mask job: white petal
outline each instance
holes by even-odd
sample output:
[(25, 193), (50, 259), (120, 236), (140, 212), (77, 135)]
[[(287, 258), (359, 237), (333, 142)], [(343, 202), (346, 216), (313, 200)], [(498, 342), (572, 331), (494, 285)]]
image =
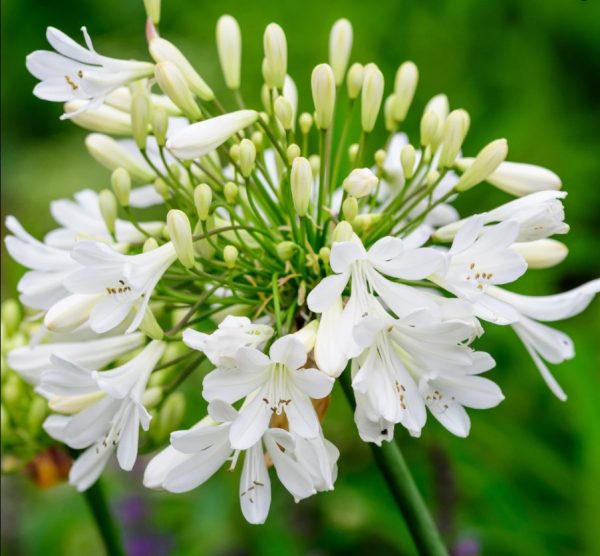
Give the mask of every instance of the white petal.
[(114, 450), (114, 446), (110, 445), (109, 447), (97, 451), (95, 446), (90, 447), (82, 454), (77, 459), (71, 468), (69, 475), (69, 482), (76, 487), (78, 491), (85, 491), (97, 481), (104, 469)]
[(240, 369), (220, 369), (218, 368), (206, 375), (203, 381), (203, 397), (208, 401), (219, 399), (229, 403), (233, 403), (241, 399), (257, 389), (265, 382), (266, 378), (265, 371), (261, 369), (257, 371), (246, 368)]
[(362, 244), (352, 241), (348, 241), (344, 242), (336, 242), (332, 247), (330, 257), (330, 265), (333, 271), (337, 274), (342, 273), (346, 273), (353, 262), (364, 257), (366, 253)]
[(297, 369), (303, 366), (307, 358), (306, 352), (302, 343), (302, 342), (292, 335), (287, 335), (275, 341), (270, 348), (269, 355), (272, 362), (276, 363), (280, 363), (288, 367), (288, 369), (293, 370)]
[(247, 403), (241, 408), (238, 418), (232, 423), (230, 431), (230, 440), (231, 444), (234, 449), (248, 449), (259, 441), (268, 426), (272, 413), (270, 407), (263, 400), (260, 391), (251, 401)]
[(310, 310), (316, 313), (321, 313), (329, 309), (334, 302), (341, 296), (349, 280), (349, 274), (338, 274), (329, 276), (323, 279), (309, 294), (307, 298), (307, 304)]
[(291, 371), (290, 377), (298, 389), (311, 398), (316, 399), (320, 399), (325, 397), (330, 394), (332, 388), (335, 382), (333, 378), (321, 371), (314, 369), (300, 369)]

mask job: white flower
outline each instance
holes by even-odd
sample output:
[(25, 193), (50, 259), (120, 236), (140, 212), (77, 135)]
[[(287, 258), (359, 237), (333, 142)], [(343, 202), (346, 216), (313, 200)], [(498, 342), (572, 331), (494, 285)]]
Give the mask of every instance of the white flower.
[(88, 101), (79, 111), (63, 114), (62, 118), (69, 118), (86, 109), (97, 108), (112, 91), (135, 80), (153, 75), (154, 64), (145, 62), (121, 60), (99, 55), (94, 49), (90, 38), (84, 26), (82, 30), (87, 48), (82, 47), (58, 29), (48, 27), (46, 35), (48, 42), (57, 51), (35, 51), (27, 56), (26, 64), (29, 71), (41, 81), (34, 89), (34, 94), (39, 98), (50, 101), (63, 102), (79, 99)]
[(377, 176), (368, 168), (362, 168), (358, 169), (354, 169), (345, 179), (342, 185), (346, 192), (355, 197), (360, 198), (371, 194), (374, 190), (378, 182)]
[(518, 320), (518, 314), (507, 305), (498, 301), (488, 294), (488, 286), (513, 282), (527, 270), (527, 263), (518, 253), (510, 248), (519, 233), (519, 224), (511, 220), (492, 226), (484, 227), (485, 216), (477, 215), (468, 219), (459, 230), (447, 255), (448, 265), (445, 273), (437, 273), (429, 278), (434, 282), (457, 296), (471, 303), (477, 316), (485, 320), (499, 324), (507, 324)]
[(254, 324), (246, 317), (239, 317), (228, 315), (218, 326), (217, 330), (210, 335), (188, 328), (183, 332), (183, 341), (189, 347), (204, 353), (214, 365), (222, 368), (235, 366), (235, 357), (237, 350), (241, 347), (258, 348), (271, 338), (274, 329), (266, 325)]
[(51, 357), (56, 368), (43, 372), (40, 390), (49, 398), (50, 407), (73, 415), (52, 415), (45, 420), (44, 427), (49, 435), (75, 449), (85, 449), (71, 468), (69, 480), (80, 491), (85, 490), (97, 480), (115, 449), (120, 468), (131, 471), (137, 456), (139, 427), (148, 430), (151, 417), (142, 404), (142, 399), (150, 374), (163, 354), (166, 345), (162, 342), (153, 341), (138, 355), (122, 366), (103, 372), (93, 371), (56, 356)]
[(326, 397), (330, 392), (334, 382), (332, 378), (319, 370), (302, 368), (306, 361), (307, 357), (303, 344), (295, 337), (287, 335), (274, 342), (269, 351), (269, 356), (253, 348), (242, 347), (237, 350), (235, 357), (236, 368), (218, 368), (207, 375), (203, 383), (203, 397), (209, 401), (220, 399), (232, 404), (248, 395), (247, 400), (231, 428), (230, 437), (232, 446), (237, 449), (246, 449), (255, 444), (268, 427), (272, 417), (284, 413), (288, 420), (291, 432), (306, 438), (313, 438), (319, 435), (319, 422), (310, 398), (318, 399)]
[(78, 317), (77, 325), (89, 318), (90, 328), (99, 334), (117, 327), (135, 308), (136, 314), (125, 333), (133, 332), (140, 324), (155, 286), (166, 270), (177, 259), (173, 245), (169, 242), (154, 250), (136, 255), (122, 255), (103, 243), (91, 241), (80, 241), (72, 248), (71, 255), (82, 267), (66, 277), (64, 285), (72, 294), (51, 307), (45, 317), (44, 323), (51, 330), (60, 330), (72, 325), (71, 317)]
[[(265, 456), (265, 450), (270, 458), (279, 480), (297, 501), (312, 495), (318, 490), (328, 490), (332, 488), (336, 473), (336, 462), (340, 452), (320, 434), (317, 438), (310, 440), (302, 439), (282, 429), (268, 427), (255, 443), (246, 449), (240, 482), (240, 504), (244, 517), (252, 524), (264, 523), (269, 511), (271, 496), (271, 487)], [(161, 488), (173, 492), (186, 492), (202, 484), (230, 459), (233, 470), (239, 457), (239, 452), (232, 447), (230, 441), (230, 429), (239, 416), (230, 405), (220, 400), (214, 400), (209, 405), (209, 415), (189, 430), (172, 432), (170, 446), (160, 453), (149, 463), (144, 476), (144, 485), (151, 488)]]

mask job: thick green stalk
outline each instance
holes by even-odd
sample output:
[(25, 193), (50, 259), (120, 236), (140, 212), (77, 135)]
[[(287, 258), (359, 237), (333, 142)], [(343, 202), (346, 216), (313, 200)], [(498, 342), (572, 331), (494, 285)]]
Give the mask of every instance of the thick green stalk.
[[(432, 517), (428, 510), (397, 444), (393, 442), (383, 442), (381, 446), (370, 444), (374, 458), (386, 482), (390, 492), (402, 514), (417, 550), (421, 556), (447, 556), (448, 554)], [(347, 398), (352, 407), (356, 407), (350, 380), (350, 371), (348, 367), (340, 377), (341, 383)]]
[(114, 556), (126, 556), (122, 541), (121, 534), (112, 516), (105, 497), (100, 480), (82, 493), (91, 511), (105, 546), (107, 554)]

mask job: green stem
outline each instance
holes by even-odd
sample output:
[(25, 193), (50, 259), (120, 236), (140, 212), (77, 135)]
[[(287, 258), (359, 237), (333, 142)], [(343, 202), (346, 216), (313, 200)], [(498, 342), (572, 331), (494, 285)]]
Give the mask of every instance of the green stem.
[[(404, 519), (418, 552), (422, 556), (448, 556), (447, 552), (434, 521), (427, 508), (401, 452), (397, 444), (392, 442), (383, 442), (381, 446), (370, 444), (374, 459)], [(355, 403), (350, 378), (350, 369), (346, 368), (340, 379), (343, 389), (350, 404), (354, 409)]]
[(121, 535), (112, 516), (106, 500), (100, 479), (83, 493), (85, 499), (91, 511), (105, 546), (107, 554), (114, 556), (126, 556), (122, 543)]

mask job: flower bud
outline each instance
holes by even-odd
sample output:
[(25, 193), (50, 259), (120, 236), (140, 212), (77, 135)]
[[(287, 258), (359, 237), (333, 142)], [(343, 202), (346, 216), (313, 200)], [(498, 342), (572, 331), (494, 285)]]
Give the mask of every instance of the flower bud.
[(139, 149), (145, 149), (150, 119), (150, 103), (148, 97), (142, 93), (137, 93), (132, 96), (131, 112), (132, 132), (135, 142)]
[[(145, 391), (142, 400), (142, 404), (148, 411), (154, 408), (162, 401), (164, 394), (163, 388), (160, 386), (152, 386)], [(152, 379), (159, 375), (160, 371), (155, 371), (152, 375)]]
[(553, 239), (540, 239), (529, 242), (521, 242), (512, 244), (511, 248), (522, 256), (528, 264), (528, 268), (533, 269), (542, 269), (554, 267), (563, 261), (568, 254), (568, 248), (562, 243)]
[(400, 153), (400, 160), (404, 175), (405, 178), (408, 179), (412, 178), (414, 174), (416, 154), (414, 147), (410, 144), (406, 144), (402, 149)]
[(305, 112), (300, 115), (299, 120), (299, 125), (300, 129), (303, 134), (308, 134), (312, 126), (313, 122), (313, 118), (311, 114)]
[(320, 129), (328, 129), (331, 125), (334, 111), (336, 91), (335, 88), (335, 80), (333, 72), (331, 68), (328, 64), (319, 64), (313, 69), (311, 77), (311, 85), (313, 101), (315, 108), (315, 124)]
[(129, 173), (132, 179), (144, 183), (152, 182), (156, 177), (155, 173), (144, 160), (136, 157), (113, 139), (109, 136), (97, 133), (94, 133), (87, 136), (85, 140), (86, 147), (91, 155), (102, 165), (112, 171), (120, 167), (126, 169)]
[(426, 185), (429, 187), (433, 185), (438, 181), (440, 177), (440, 173), (438, 170), (432, 169), (427, 173), (426, 178)]
[(363, 84), (365, 72), (365, 69), (363, 65), (359, 63), (353, 63), (348, 71), (347, 80), (347, 90), (349, 99), (353, 100), (357, 98), (361, 91)]
[(224, 195), (225, 199), (228, 204), (234, 204), (237, 200), (238, 193), (239, 189), (235, 183), (231, 182), (227, 182), (224, 187)]
[(285, 97), (281, 96), (276, 99), (274, 104), (275, 114), (278, 119), (285, 130), (291, 130), (293, 125), (293, 108), (290, 102), (285, 98)]
[(195, 256), (194, 254), (191, 225), (187, 216), (183, 211), (176, 209), (171, 209), (167, 215), (167, 227), (171, 241), (175, 249), (178, 258), (185, 268), (193, 268)]
[(463, 109), (458, 109), (452, 111), (444, 122), (442, 138), (442, 149), (439, 162), (441, 167), (450, 167), (452, 166), (461, 147), (468, 130), (470, 122), (468, 114)]
[(395, 94), (390, 94), (386, 99), (384, 103), (384, 120), (386, 131), (392, 132), (396, 131), (397, 127), (397, 123), (394, 117)]
[(341, 242), (350, 241), (353, 236), (353, 230), (352, 226), (349, 222), (345, 221), (340, 221), (336, 226), (333, 232), (332, 239), (333, 242)]
[(226, 85), (231, 90), (237, 90), (240, 88), (241, 58), (241, 33), (239, 25), (235, 18), (229, 15), (223, 15), (218, 19), (216, 30), (216, 40), (219, 59)]
[(319, 175), (320, 169), (320, 156), (315, 154), (308, 156), (308, 159), (312, 170), (313, 176), (316, 177)]
[(223, 250), (223, 258), (225, 263), (227, 267), (231, 269), (234, 267), (238, 257), (238, 250), (235, 246), (231, 245), (227, 245)]
[(298, 247), (294, 242), (290, 241), (284, 241), (276, 244), (276, 250), (279, 257), (284, 261), (290, 260), (296, 251)]
[(208, 218), (212, 201), (212, 189), (207, 183), (201, 183), (194, 189), (194, 204), (200, 221), (206, 221)]
[(7, 336), (11, 337), (18, 330), (22, 317), (22, 311), (18, 302), (13, 299), (7, 299), (1, 303), (1, 319), (6, 331)]
[(342, 212), (345, 220), (351, 223), (353, 222), (358, 213), (358, 202), (355, 197), (349, 196), (344, 201), (342, 204)]
[(474, 161), (464, 172), (455, 186), (456, 191), (464, 191), (485, 180), (491, 175), (506, 158), (508, 151), (508, 147), (506, 139), (499, 139), (490, 143), (480, 151)]
[(420, 123), (420, 139), (422, 147), (433, 146), (440, 134), (441, 128), (440, 118), (436, 112), (430, 110), (425, 112), (424, 113)]
[(74, 294), (68, 296), (55, 304), (48, 310), (44, 318), (44, 324), (48, 330), (55, 332), (67, 332), (73, 330), (88, 320), (90, 313), (98, 301), (102, 298), (104, 294), (91, 295), (83, 294)]
[(144, 7), (147, 15), (152, 21), (156, 25), (158, 25), (160, 21), (161, 4), (161, 0), (144, 0)]
[(293, 202), (297, 214), (302, 217), (306, 215), (310, 201), (313, 182), (313, 174), (310, 162), (306, 158), (298, 156), (293, 160), (291, 172), (291, 186)]
[(323, 246), (319, 251), (319, 257), (323, 262), (326, 265), (328, 265), (330, 260), (331, 249), (329, 247)]
[[(94, 109), (85, 110), (68, 119), (74, 123), (85, 129), (93, 131), (115, 135), (132, 135), (132, 124), (130, 115), (126, 112), (104, 104)], [(87, 102), (83, 100), (72, 100), (64, 104), (64, 111), (66, 115), (80, 110)]]
[(120, 205), (124, 207), (128, 207), (131, 188), (131, 179), (128, 172), (123, 168), (116, 168), (111, 175), (111, 184), (115, 195)]
[(168, 61), (158, 63), (155, 67), (155, 76), (157, 82), (165, 94), (192, 120), (199, 120), (201, 117), (201, 112), (195, 100), (191, 90), (186, 81), (183, 74), (175, 63)]
[(160, 107), (154, 107), (152, 111), (152, 127), (153, 133), (156, 139), (158, 146), (162, 147), (165, 146), (168, 127), (168, 115), (165, 109)]
[(261, 90), (261, 99), (266, 111), (270, 113), (271, 95), (271, 91), (275, 86), (272, 72), (269, 66), (267, 59), (263, 58), (261, 69), (262, 77), (263, 75), (264, 84)]
[(300, 156), (301, 152), (300, 148), (297, 144), (293, 143), (288, 146), (286, 153), (287, 159), (289, 164), (292, 164), (294, 159)]
[[(206, 101), (210, 101), (214, 100), (214, 93), (196, 71), (184, 55), (171, 43), (165, 39), (157, 37), (150, 42), (149, 50), (151, 55), (158, 65), (164, 62), (172, 63), (176, 66), (191, 90), (196, 95), (202, 100)], [(165, 93), (181, 108), (170, 93), (166, 91), (159, 80), (159, 84)]]
[(382, 169), (384, 165), (387, 157), (387, 152), (383, 149), (378, 149), (374, 154), (374, 161), (377, 167)]
[(439, 119), (441, 126), (445, 120), (448, 116), (449, 112), (449, 102), (447, 96), (444, 94), (438, 94), (431, 98), (427, 104), (425, 108), (424, 112), (428, 112), (430, 111), (436, 113)]
[(361, 122), (363, 131), (370, 133), (374, 128), (381, 105), (383, 97), (384, 87), (384, 78), (382, 73), (375, 64), (368, 64), (365, 68), (365, 72), (361, 100)]
[(355, 219), (353, 226), (357, 233), (363, 232), (367, 232), (371, 229), (373, 225), (380, 221), (382, 216), (381, 213), (369, 213), (365, 214), (359, 214)]
[(143, 245), (142, 250), (145, 253), (156, 249), (159, 247), (158, 243), (156, 239), (151, 237), (146, 240)]
[(285, 77), (287, 73), (287, 43), (285, 34), (281, 27), (275, 23), (271, 23), (266, 27), (263, 39), (263, 43), (265, 55), (269, 69), (271, 73), (273, 86), (280, 89), (283, 88)]
[(199, 122), (191, 125), (174, 134), (167, 142), (167, 147), (172, 151), (174, 155), (184, 159), (190, 159), (205, 155), (213, 151), (228, 140), (232, 136), (253, 123), (258, 119), (258, 113), (253, 110), (239, 110)]
[(303, 344), (306, 353), (309, 353), (314, 347), (316, 340), (316, 335), (319, 324), (318, 320), (313, 320), (292, 335)]
[(264, 140), (264, 136), (262, 132), (260, 131), (256, 131), (251, 134), (251, 139), (255, 146), (257, 151), (261, 151), (263, 146)]
[(394, 86), (395, 103), (394, 106), (394, 117), (399, 123), (404, 121), (413, 99), (418, 81), (418, 70), (415, 64), (411, 61), (407, 61), (400, 66), (396, 74)]
[(351, 23), (347, 19), (343, 18), (335, 22), (331, 30), (329, 38), (329, 63), (333, 71), (335, 79), (335, 84), (338, 86), (342, 84), (350, 57), (353, 39), (353, 31)]
[(371, 194), (379, 181), (376, 175), (368, 168), (363, 168), (359, 169), (355, 169), (347, 176), (342, 185), (345, 190), (351, 195), (357, 198), (360, 198)]
[(165, 181), (161, 178), (157, 178), (153, 184), (156, 191), (164, 200), (168, 200), (171, 195), (170, 190), (168, 186)]
[(238, 165), (240, 158), (240, 148), (239, 144), (233, 144), (229, 149), (229, 156), (234, 163)]
[(105, 224), (110, 234), (114, 236), (118, 209), (117, 201), (114, 194), (109, 189), (105, 189), (99, 192), (98, 200), (100, 211)]
[(350, 145), (348, 149), (348, 157), (351, 164), (354, 164), (356, 160), (358, 153), (359, 149), (359, 145), (355, 143), (355, 144)]
[(140, 329), (143, 333), (149, 337), (154, 340), (162, 340), (164, 336), (164, 332), (156, 319), (149, 305), (145, 310), (144, 315), (140, 324)]
[(256, 156), (256, 148), (253, 142), (248, 139), (244, 139), (240, 142), (239, 149), (239, 163), (241, 172), (244, 178), (248, 178), (254, 169)]

